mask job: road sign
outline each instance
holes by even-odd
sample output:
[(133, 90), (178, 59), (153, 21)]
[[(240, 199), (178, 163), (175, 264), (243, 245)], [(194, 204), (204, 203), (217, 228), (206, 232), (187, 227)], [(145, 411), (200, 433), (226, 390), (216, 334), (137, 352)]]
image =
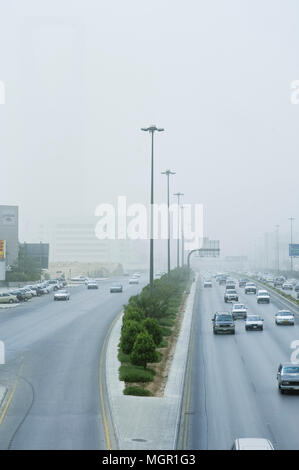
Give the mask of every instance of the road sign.
[(299, 244), (289, 244), (289, 256), (292, 257), (299, 257)]
[(0, 240), (0, 258), (1, 260), (5, 258), (5, 240)]

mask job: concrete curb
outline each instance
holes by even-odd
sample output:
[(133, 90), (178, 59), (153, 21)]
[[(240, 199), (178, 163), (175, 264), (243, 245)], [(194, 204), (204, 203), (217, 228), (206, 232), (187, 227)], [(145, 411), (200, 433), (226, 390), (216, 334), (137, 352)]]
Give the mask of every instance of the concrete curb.
[(163, 397), (139, 397), (123, 395), (124, 384), (118, 380), (118, 371), (120, 364), (117, 358), (118, 347), (122, 322), (122, 316), (118, 319), (111, 332), (108, 342), (106, 354), (106, 378), (107, 390), (110, 413), (114, 428), (114, 432), (117, 442), (118, 449), (125, 450), (168, 450), (175, 449), (180, 419), (180, 415), (186, 365), (187, 361), (192, 318), (197, 283), (197, 279), (192, 285), (187, 300), (182, 324)]

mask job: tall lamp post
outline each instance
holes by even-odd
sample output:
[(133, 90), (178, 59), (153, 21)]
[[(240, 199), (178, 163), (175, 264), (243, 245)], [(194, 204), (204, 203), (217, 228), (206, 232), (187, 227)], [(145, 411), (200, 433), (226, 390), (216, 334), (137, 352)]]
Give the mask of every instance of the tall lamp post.
[(174, 196), (177, 196), (178, 206), (178, 212), (177, 210), (178, 216), (177, 215), (178, 220), (177, 235), (177, 268), (179, 268), (179, 247), (180, 229), (180, 199), (184, 194), (179, 192), (177, 193), (175, 193)]
[[(291, 217), (287, 220), (290, 220), (291, 230), (291, 246), (293, 243), (293, 220), (294, 222), (295, 218)], [(292, 255), (290, 256), (291, 262), (291, 271), (293, 271), (293, 257)]]
[(154, 193), (154, 179), (153, 175), (154, 169), (154, 135), (155, 131), (161, 132), (165, 130), (162, 128), (158, 128), (154, 125), (147, 128), (141, 128), (142, 131), (150, 132), (151, 136), (151, 217), (150, 240), (150, 291), (153, 292), (153, 282), (154, 276), (153, 272), (154, 268), (154, 253), (153, 232), (153, 215)]
[(184, 267), (185, 260), (184, 259), (184, 205), (182, 205), (181, 208), (181, 234), (182, 238), (181, 249), (181, 266)]
[(277, 265), (277, 270), (279, 274), (279, 227), (280, 227), (279, 225), (275, 225), (276, 231), (276, 249)]
[(170, 208), (169, 191), (169, 176), (172, 175), (177, 174), (169, 169), (160, 173), (167, 176), (167, 204), (168, 216), (167, 214), (168, 220), (168, 279), (170, 276), (171, 263), (170, 260), (170, 213), (169, 206)]

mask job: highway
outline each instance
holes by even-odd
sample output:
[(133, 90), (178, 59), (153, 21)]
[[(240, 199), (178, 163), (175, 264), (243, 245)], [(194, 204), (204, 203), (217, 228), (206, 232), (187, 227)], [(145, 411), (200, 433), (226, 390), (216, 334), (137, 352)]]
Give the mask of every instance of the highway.
[[(0, 311), (0, 338), (6, 345), (6, 364), (0, 366), (0, 382), (9, 384), (12, 398), (6, 413), (1, 417), (0, 411), (0, 449), (107, 449), (106, 445), (99, 386), (99, 372), (100, 354), (106, 335), (111, 324), (131, 295), (135, 295), (145, 285), (146, 280), (141, 279), (139, 285), (129, 285), (128, 278), (99, 281), (99, 290), (89, 290), (83, 285), (72, 288), (70, 301), (53, 302), (53, 293), (30, 301), (14, 308)], [(120, 280), (124, 287), (123, 293), (110, 294), (109, 288), (114, 282)]]
[(181, 436), (180, 448), (189, 449), (230, 449), (236, 437), (264, 437), (270, 439), (277, 449), (299, 449), (298, 420), (299, 394), (280, 394), (277, 388), (276, 373), (280, 362), (288, 362), (293, 351), (290, 346), (292, 341), (299, 339), (299, 322), (297, 317), (295, 326), (275, 326), (274, 314), (285, 306), (277, 299), (268, 304), (257, 304), (255, 295), (245, 295), (243, 289), (236, 287), (239, 294), (239, 301), (248, 306), (248, 313), (260, 313), (264, 319), (264, 331), (245, 331), (244, 320), (236, 320), (236, 335), (213, 335), (211, 318), (216, 311), (231, 311), (231, 304), (225, 304), (223, 299), (224, 287), (213, 281), (213, 288), (203, 288), (201, 278), (195, 309), (194, 320), (185, 389), (180, 432)]

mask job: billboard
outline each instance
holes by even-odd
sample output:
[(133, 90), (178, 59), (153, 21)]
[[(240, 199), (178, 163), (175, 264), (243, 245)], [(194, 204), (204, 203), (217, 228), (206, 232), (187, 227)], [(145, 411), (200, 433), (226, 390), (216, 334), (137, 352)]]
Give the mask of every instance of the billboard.
[(0, 260), (6, 259), (5, 258), (5, 240), (0, 240)]
[(299, 257), (299, 244), (289, 244), (289, 256), (292, 257)]

